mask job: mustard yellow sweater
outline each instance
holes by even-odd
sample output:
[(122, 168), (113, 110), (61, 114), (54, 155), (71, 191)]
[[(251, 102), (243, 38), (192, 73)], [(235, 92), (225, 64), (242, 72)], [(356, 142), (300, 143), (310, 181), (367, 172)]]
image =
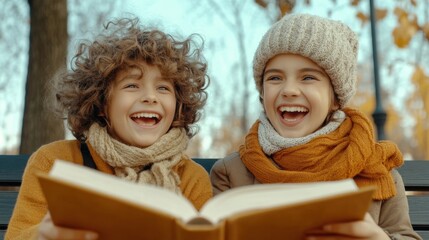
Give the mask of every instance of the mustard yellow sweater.
[[(83, 164), (83, 159), (80, 150), (80, 143), (76, 140), (64, 140), (51, 143), (43, 146), (31, 155), (27, 165), (23, 176), (23, 180), (15, 207), (6, 233), (5, 240), (20, 239), (27, 240), (36, 238), (39, 224), (47, 212), (47, 205), (35, 174), (42, 172), (48, 172), (51, 168), (55, 159), (60, 159), (81, 164)], [(210, 181), (207, 172), (198, 164), (190, 160), (184, 160), (176, 166), (175, 170), (181, 178), (181, 183), (180, 187), (184, 196), (192, 202), (197, 209), (200, 209), (203, 204), (212, 196), (212, 190)], [(109, 174), (113, 174), (111, 167), (105, 163), (90, 145), (88, 144), (90, 152), (96, 165), (98, 170)]]

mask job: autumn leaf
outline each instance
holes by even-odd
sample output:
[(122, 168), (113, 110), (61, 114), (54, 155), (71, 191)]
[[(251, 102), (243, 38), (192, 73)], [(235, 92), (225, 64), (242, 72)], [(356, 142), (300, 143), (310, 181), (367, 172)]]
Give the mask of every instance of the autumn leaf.
[(424, 34), (426, 39), (429, 41), (429, 22), (427, 23), (422, 26), (422, 30)]
[(385, 18), (387, 14), (387, 9), (376, 9), (376, 18), (377, 20), (381, 20)]
[(360, 1), (361, 0), (351, 0), (351, 5), (354, 6), (358, 6)]
[(268, 4), (264, 1), (266, 0), (255, 0), (255, 3), (263, 8), (266, 8)]
[(289, 0), (279, 0), (278, 3), (279, 8), (281, 12), (281, 16), (283, 16), (290, 12), (294, 6), (294, 3)]
[(425, 74), (423, 70), (420, 66), (416, 66), (415, 71), (414, 69), (414, 73), (413, 73), (411, 78), (413, 82), (417, 85), (421, 85), (419, 84), (424, 80), (425, 76)]
[(415, 8), (417, 5), (417, 4), (416, 0), (410, 0), (410, 2)]
[(410, 21), (407, 14), (405, 17), (401, 14), (397, 16), (400, 17), (399, 25), (395, 27), (392, 33), (394, 39), (394, 43), (400, 48), (404, 48), (407, 47), (413, 36), (414, 36), (418, 29), (417, 19), (414, 15), (414, 18)]
[(426, 93), (429, 88), (429, 76), (426, 76), (425, 72), (424, 71), (420, 66), (416, 66), (411, 78), (413, 82), (417, 87), (419, 90), (421, 97), (424, 97)]
[[(356, 17), (361, 21), (361, 25), (364, 26), (369, 20), (369, 16), (368, 16), (364, 13), (360, 11), (356, 14)], [(387, 14), (387, 9), (377, 9), (376, 12), (376, 18), (377, 20), (381, 20), (385, 18)]]
[(394, 12), (395, 15), (397, 16), (398, 22), (401, 22), (402, 19), (408, 19), (408, 13), (406, 11), (399, 7), (395, 7)]
[(356, 16), (361, 22), (361, 24), (362, 26), (366, 24), (368, 22), (369, 18), (369, 17), (362, 12), (359, 11)]
[(395, 45), (400, 48), (406, 48), (408, 45), (411, 39), (411, 37), (410, 35), (405, 33), (406, 32), (406, 28), (402, 26), (398, 26), (396, 27), (395, 27), (392, 33), (394, 40)]
[(418, 16), (414, 15), (413, 16), (411, 21), (409, 21), (410, 27), (412, 27), (413, 28), (415, 32), (419, 30), (419, 28), (420, 28), (418, 24), (417, 17)]

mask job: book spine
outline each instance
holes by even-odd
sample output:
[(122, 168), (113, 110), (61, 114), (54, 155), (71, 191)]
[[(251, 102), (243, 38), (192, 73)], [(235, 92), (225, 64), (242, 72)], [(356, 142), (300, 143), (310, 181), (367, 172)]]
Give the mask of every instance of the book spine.
[(214, 225), (210, 224), (190, 224), (184, 223), (178, 219), (176, 226), (176, 240), (197, 240), (195, 239), (202, 240), (224, 240), (225, 233), (224, 232), (224, 223)]

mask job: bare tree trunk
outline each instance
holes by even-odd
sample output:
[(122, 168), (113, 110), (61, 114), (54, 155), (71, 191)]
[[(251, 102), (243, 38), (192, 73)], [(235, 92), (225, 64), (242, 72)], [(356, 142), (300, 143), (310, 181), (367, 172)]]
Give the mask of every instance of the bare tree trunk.
[(68, 36), (67, 31), (67, 0), (29, 0), (31, 25), (30, 26), (30, 40), (28, 74), (27, 78), (23, 125), (22, 130), (20, 152), (22, 154), (29, 154), (33, 152), (42, 145), (60, 139), (64, 139), (65, 134), (63, 120), (56, 116), (50, 108), (45, 104), (48, 94), (47, 84), (58, 70), (66, 67), (66, 60)]
[(234, 13), (236, 24), (236, 29), (235, 33), (237, 37), (238, 44), (239, 50), (240, 64), (239, 62), (242, 75), (242, 82), (243, 90), (242, 105), (241, 128), (241, 134), (244, 135), (247, 133), (248, 129), (248, 105), (250, 101), (249, 87), (249, 83), (252, 80), (249, 78), (247, 60), (247, 56), (245, 44), (245, 28), (243, 25), (242, 19), (240, 14), (242, 10), (243, 6), (235, 2), (233, 11)]

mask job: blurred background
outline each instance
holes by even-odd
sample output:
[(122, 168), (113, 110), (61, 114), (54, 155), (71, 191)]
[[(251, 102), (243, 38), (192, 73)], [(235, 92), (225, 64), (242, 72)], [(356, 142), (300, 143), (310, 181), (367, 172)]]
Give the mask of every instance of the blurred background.
[[(209, 97), (201, 119), (198, 123), (200, 131), (191, 141), (188, 151), (191, 157), (223, 157), (238, 147), (251, 124), (258, 118), (261, 108), (252, 75), (252, 62), (254, 51), (266, 30), (283, 15), (296, 12), (309, 13), (342, 21), (351, 27), (360, 37), (359, 62), (359, 87), (351, 105), (360, 109), (372, 119), (374, 114), (388, 117), (383, 125), (384, 138), (396, 142), (407, 160), (418, 159), (429, 159), (429, 122), (427, 118), (429, 109), (429, 0), (373, 0), (377, 54), (373, 55), (370, 10), (370, 0), (156, 0), (0, 0), (0, 110), (0, 154), (30, 154), (42, 145), (60, 139), (73, 139), (64, 122), (51, 112), (48, 88), (52, 78), (62, 69), (69, 66), (70, 59), (75, 53), (77, 44), (84, 39), (92, 39), (103, 27), (104, 23), (116, 17), (139, 17), (143, 23), (157, 27), (175, 36), (185, 37), (193, 33), (199, 33), (205, 41), (204, 55), (209, 64), (210, 85), (208, 89)], [(374, 74), (374, 65), (378, 71)]]

